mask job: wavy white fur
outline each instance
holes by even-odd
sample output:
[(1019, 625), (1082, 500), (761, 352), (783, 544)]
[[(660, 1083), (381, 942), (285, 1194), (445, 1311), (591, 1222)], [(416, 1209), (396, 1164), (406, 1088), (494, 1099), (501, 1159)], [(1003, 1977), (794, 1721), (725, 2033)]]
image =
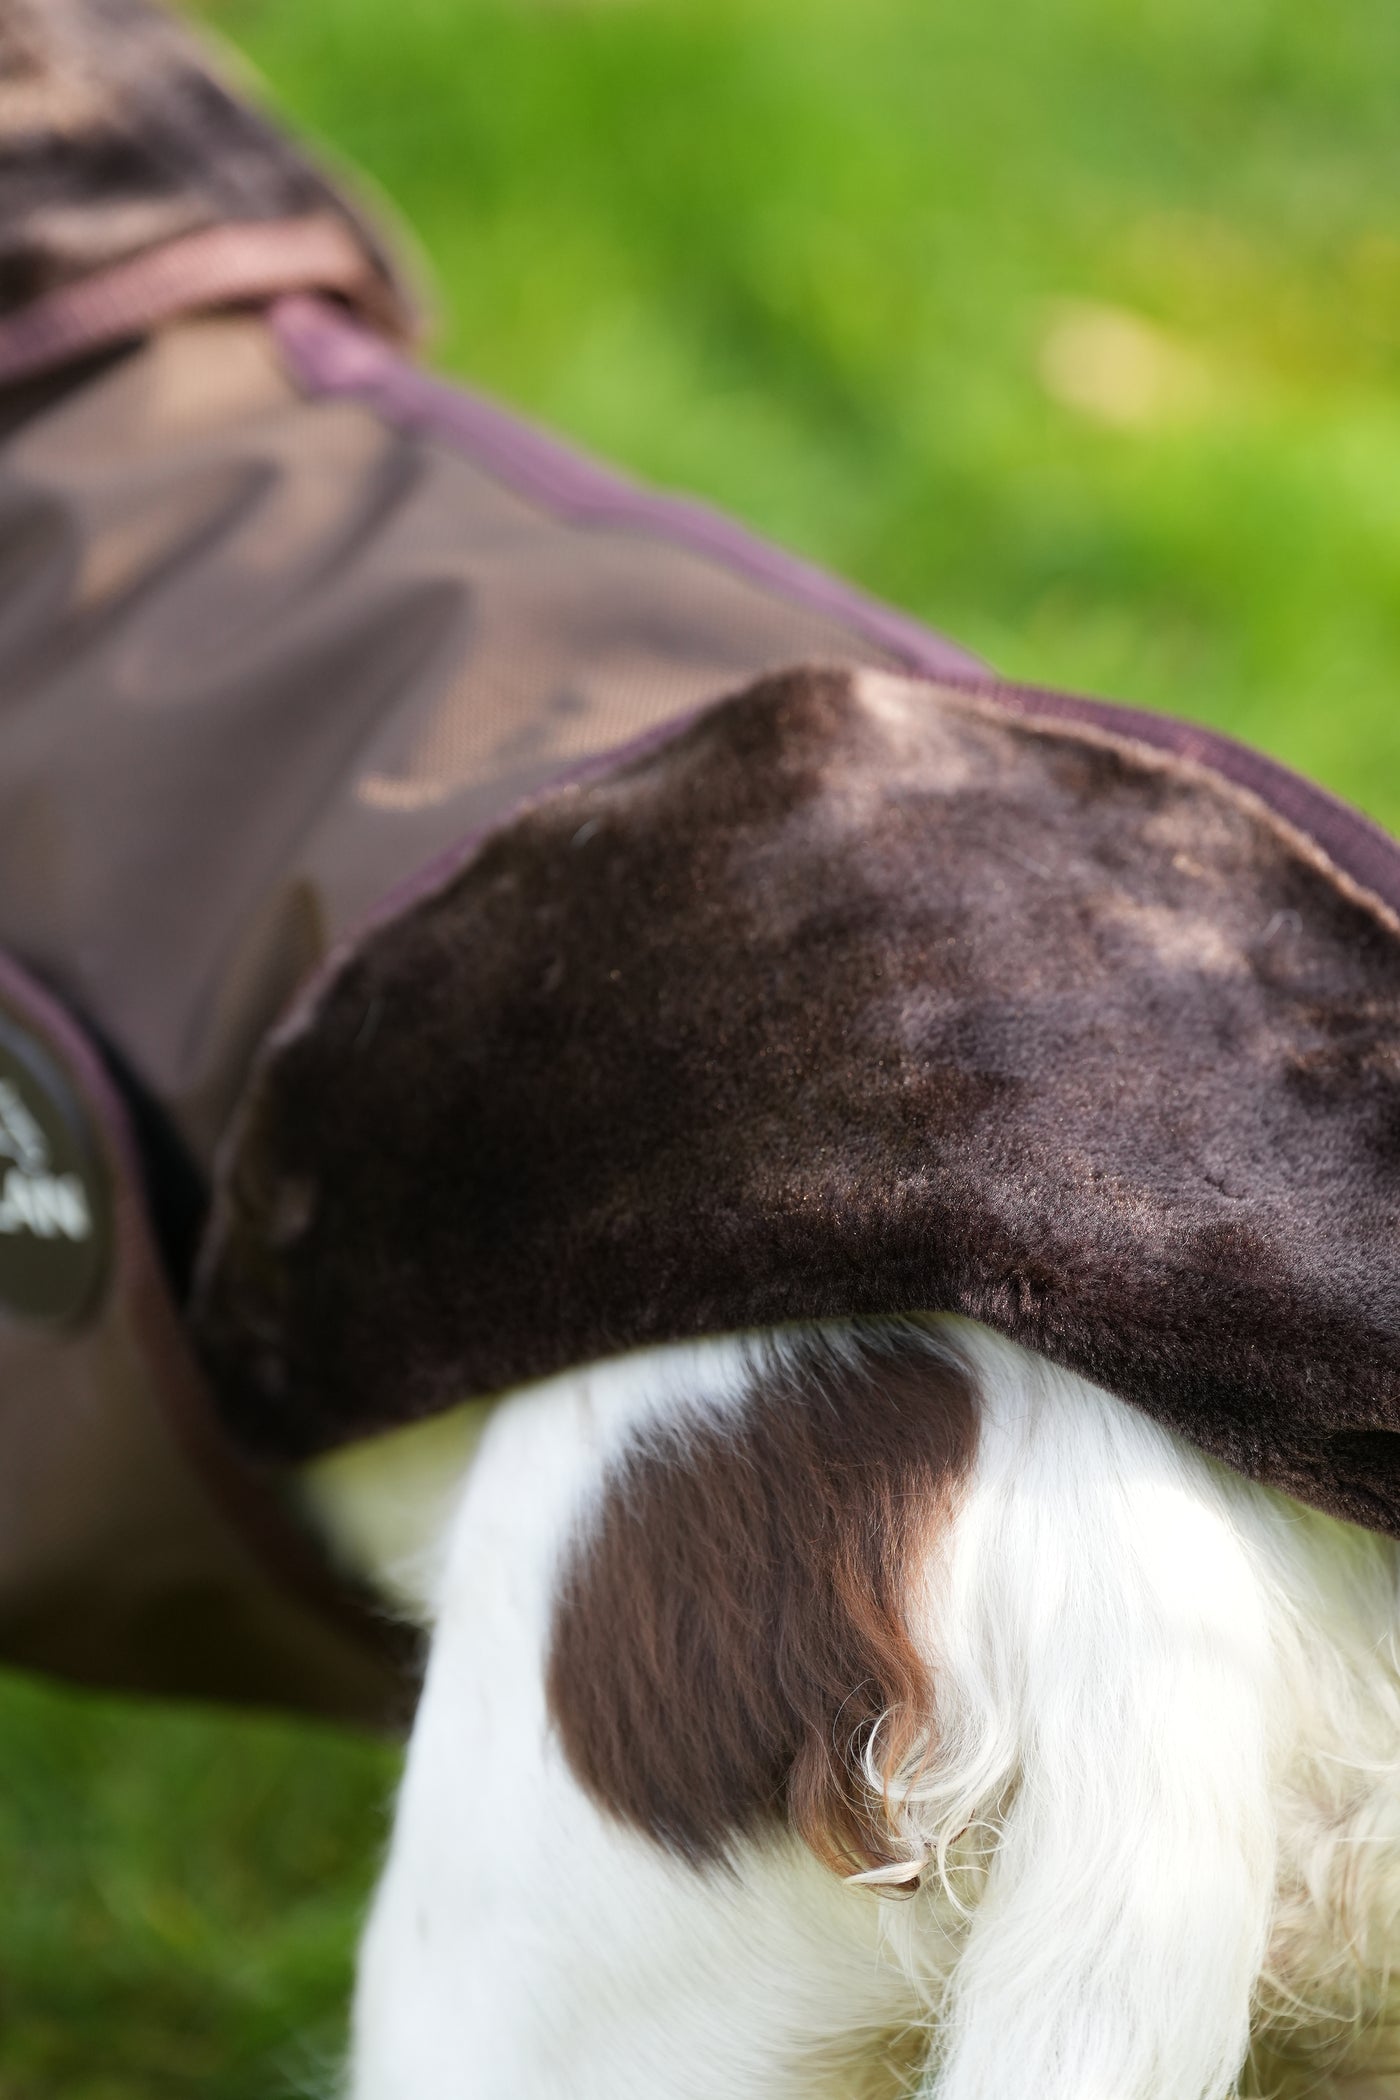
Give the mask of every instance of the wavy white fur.
[[(1400, 1700), (1396, 1547), (1235, 1478), (1121, 1402), (966, 1322), (923, 1322), (931, 1358), (954, 1351), (974, 1372), (982, 1421), (977, 1456), (950, 1527), (931, 1544), (907, 1607), (936, 1690), (924, 1755), (897, 1777), (892, 1806), (912, 1856), (932, 1859), (921, 1892), (903, 1904), (837, 1881), (787, 1836), (743, 1848), (734, 1870), (694, 1871), (602, 1814), (578, 1787), (548, 1726), (543, 1677), (561, 1555), (595, 1508), (610, 1464), (637, 1432), (741, 1411), (772, 1342), (737, 1339), (639, 1354), (510, 1396), (493, 1410), (459, 1487), (443, 1502), (444, 1432), (405, 1432), (392, 1470), (380, 1448), (319, 1473), (312, 1492), (324, 1520), (402, 1596), (406, 1554), (427, 1582), (432, 1649), (386, 1868), (361, 1954), (352, 2100), (824, 2100), (911, 2091), (950, 2100), (1221, 2100), (1235, 2088), (1253, 2035), (1260, 2078), (1298, 2081), (1375, 2062), (1400, 1920)], [(375, 1475), (393, 1482), (394, 1521), (372, 1522)], [(905, 2036), (932, 2038), (915, 2073)], [(879, 1349), (866, 1330), (843, 1346)], [(801, 1361), (802, 1334), (779, 1339)]]

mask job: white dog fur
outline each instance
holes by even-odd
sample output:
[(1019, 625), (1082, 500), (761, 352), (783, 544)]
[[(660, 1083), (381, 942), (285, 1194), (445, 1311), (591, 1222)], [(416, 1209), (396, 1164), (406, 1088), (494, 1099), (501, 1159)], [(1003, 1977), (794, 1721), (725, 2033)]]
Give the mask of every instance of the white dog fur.
[[(1244, 2078), (1258, 2091), (1386, 2091), (1388, 1975), (1400, 1906), (1400, 1676), (1395, 1641), (1400, 1548), (1238, 1479), (1118, 1400), (968, 1322), (932, 1321), (665, 1348), (589, 1368), (324, 1461), (306, 1480), (312, 1508), (344, 1552), (431, 1629), (430, 1659), (386, 1866), (362, 1950), (350, 2089), (354, 2100), (820, 2100), (909, 2093), (966, 2100), (1221, 2100)], [(887, 1810), (921, 1885), (910, 1899), (839, 1879), (782, 1829), (737, 1847), (728, 1866), (692, 1867), (598, 1809), (574, 1777), (546, 1710), (546, 1668), (560, 1568), (626, 1451), (658, 1426), (738, 1421), (774, 1348), (799, 1365), (809, 1343), (875, 1354), (894, 1327), (920, 1335), (933, 1372), (953, 1357), (973, 1375), (980, 1425), (972, 1467), (909, 1588), (907, 1619), (937, 1692), (919, 1751), (895, 1775)]]

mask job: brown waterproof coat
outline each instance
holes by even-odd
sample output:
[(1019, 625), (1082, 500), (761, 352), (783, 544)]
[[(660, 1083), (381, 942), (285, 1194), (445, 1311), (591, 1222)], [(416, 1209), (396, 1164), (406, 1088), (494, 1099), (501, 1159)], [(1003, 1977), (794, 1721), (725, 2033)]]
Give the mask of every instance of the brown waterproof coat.
[[(370, 1721), (403, 1711), (413, 1658), (298, 1523), (294, 1465), (309, 1454), (592, 1354), (751, 1322), (921, 1308), (968, 1311), (1098, 1376), (1248, 1472), (1393, 1530), (1400, 1379), (1395, 1170), (1400, 1154), (1400, 856), (1372, 826), (1270, 763), (1191, 726), (996, 684), (954, 646), (696, 508), (643, 493), (405, 360), (408, 300), (362, 219), (256, 117), (212, 85), (203, 56), (138, 0), (0, 0), (0, 55), (23, 53), (37, 112), (81, 106), (32, 154), (33, 121), (0, 143), (0, 1189), (0, 1657), (99, 1684), (260, 1700)], [(112, 134), (124, 138), (127, 192), (112, 192)]]

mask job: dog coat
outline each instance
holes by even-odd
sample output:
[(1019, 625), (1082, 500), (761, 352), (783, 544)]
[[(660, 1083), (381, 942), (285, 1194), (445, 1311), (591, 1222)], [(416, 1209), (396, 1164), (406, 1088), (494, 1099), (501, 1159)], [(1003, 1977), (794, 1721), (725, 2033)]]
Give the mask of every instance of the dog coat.
[(982, 1320), (1124, 1395), (1239, 1470), (1352, 1520), (1400, 1534), (1400, 850), (1366, 820), (1268, 760), (1194, 725), (1002, 683), (949, 643), (696, 508), (641, 492), (478, 400), (425, 378), (403, 354), (412, 301), (364, 218), (212, 75), (205, 54), (138, 0), (0, 0), (0, 56), (29, 99), (0, 107), (0, 1655), (100, 1684), (261, 1700), (362, 1720), (403, 1712), (413, 1656), (298, 1523), (295, 1467), (310, 1456), (570, 1365), (642, 1345), (791, 1320), (947, 1310)]

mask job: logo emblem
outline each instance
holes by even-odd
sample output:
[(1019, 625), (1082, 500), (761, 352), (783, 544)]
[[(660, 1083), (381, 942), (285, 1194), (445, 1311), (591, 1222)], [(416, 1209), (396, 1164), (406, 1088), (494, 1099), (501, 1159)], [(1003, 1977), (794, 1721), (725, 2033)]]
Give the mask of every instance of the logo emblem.
[(80, 1319), (96, 1298), (108, 1264), (110, 1248), (109, 1208), (100, 1158), (87, 1115), (66, 1075), (37, 1039), (0, 1014), (0, 1314), (61, 1325)]

